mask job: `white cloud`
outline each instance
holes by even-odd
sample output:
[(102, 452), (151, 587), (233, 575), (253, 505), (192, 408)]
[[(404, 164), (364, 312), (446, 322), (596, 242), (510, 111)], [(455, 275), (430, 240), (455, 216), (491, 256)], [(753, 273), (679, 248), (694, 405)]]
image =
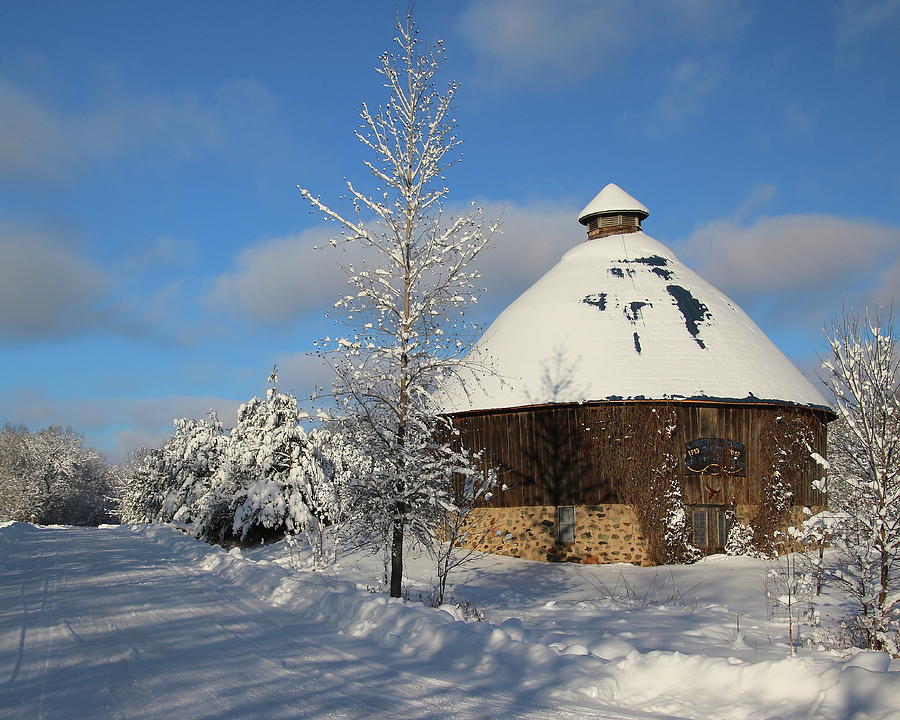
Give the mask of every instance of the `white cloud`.
[(600, 2), (593, 0), (573, 0), (564, 4), (548, 2), (544, 0), (477, 0), (469, 5), (459, 18), (459, 31), (499, 82), (567, 81), (576, 80), (590, 75), (634, 42), (621, 28), (631, 26), (637, 14), (635, 5), (623, 0)]
[(319, 388), (330, 388), (334, 376), (334, 372), (324, 359), (313, 353), (299, 352), (293, 353), (279, 354), (276, 358), (279, 380), (279, 388), (293, 393), (301, 400), (307, 398)]
[(277, 108), (277, 100), (265, 87), (253, 80), (236, 80), (225, 83), (207, 96), (194, 93), (133, 95), (126, 92), (108, 93), (96, 97), (85, 91), (84, 96), (93, 98), (86, 106), (75, 109), (57, 107), (0, 76), (0, 174), (0, 178), (66, 179), (97, 162), (134, 150), (152, 149), (154, 162), (178, 162), (230, 144), (240, 146), (235, 140), (236, 135), (257, 132), (256, 122), (272, 116)]
[(153, 398), (78, 398), (58, 399), (32, 388), (18, 388), (0, 394), (0, 423), (22, 424), (34, 429), (51, 425), (69, 426), (85, 434), (88, 443), (107, 453), (116, 461), (124, 459), (128, 453), (139, 445), (158, 446), (172, 431), (172, 420), (182, 417), (202, 418), (211, 410), (215, 410), (226, 427), (234, 423), (239, 402), (215, 396), (193, 396), (175, 395)]
[(900, 0), (843, 0), (838, 6), (835, 16), (835, 27), (838, 44), (845, 46), (861, 40), (869, 35), (880, 32), (886, 33), (886, 37), (896, 40), (894, 33), (900, 25)]
[(72, 149), (66, 138), (63, 124), (34, 98), (10, 82), (0, 77), (0, 132), (0, 177), (37, 176), (59, 177), (64, 174), (72, 160)]
[(577, 222), (578, 208), (557, 204), (522, 205), (489, 200), (482, 205), (487, 217), (498, 217), (502, 219), (501, 232), (479, 260), (478, 266), (482, 275), (481, 282), (487, 291), (482, 304), (499, 309), (508, 304), (537, 280), (569, 249), (586, 238), (586, 229)]
[(720, 65), (712, 61), (696, 61), (692, 60), (680, 63), (667, 75), (664, 87), (653, 108), (653, 123), (655, 128), (660, 129), (660, 124), (666, 129), (678, 127), (691, 118), (701, 114), (721, 83), (723, 72)]
[(622, 0), (568, 0), (564, 3), (547, 0), (474, 0), (459, 16), (458, 31), (473, 49), (482, 66), (482, 75), (496, 85), (533, 87), (535, 83), (548, 84), (566, 84), (612, 68), (642, 42), (672, 42), (677, 46), (701, 46), (728, 38), (747, 24), (750, 14), (743, 0), (649, 0), (639, 3)]
[(0, 337), (19, 339), (32, 339), (62, 334), (74, 333), (101, 324), (103, 317), (97, 304), (111, 284), (105, 272), (56, 235), (31, 228), (0, 226)]
[(798, 326), (819, 328), (840, 310), (843, 301), (858, 309), (876, 302), (888, 302), (900, 292), (900, 227), (884, 225), (871, 220), (849, 218), (825, 214), (795, 214), (760, 218), (750, 221), (735, 219), (716, 220), (702, 225), (678, 248), (686, 261), (708, 280), (746, 306), (760, 310), (776, 326)]
[(244, 316), (251, 322), (263, 325), (294, 324), (309, 312), (325, 310), (338, 298), (345, 283), (340, 264), (356, 257), (352, 252), (330, 247), (328, 243), (329, 233), (324, 229), (314, 229), (288, 236), (266, 240), (243, 249), (236, 258), (233, 271), (218, 276), (205, 300), (206, 304)]
[(67, 236), (57, 231), (35, 226), (0, 224), (0, 340), (23, 342), (78, 335), (95, 331), (121, 336), (149, 338), (166, 344), (184, 344), (168, 321), (175, 315), (170, 298), (178, 288), (175, 282), (142, 297), (134, 295), (133, 282), (155, 264), (167, 261), (168, 242), (150, 243), (150, 249), (101, 265)]
[[(207, 305), (241, 315), (253, 324), (268, 325), (294, 324), (310, 313), (326, 311), (343, 293), (347, 281), (339, 265), (360, 262), (360, 250), (354, 246), (333, 248), (328, 244), (329, 232), (322, 228), (264, 241), (246, 248), (239, 253), (230, 272), (218, 276), (205, 300)], [(510, 300), (534, 281), (568, 249), (583, 237), (583, 228), (576, 222), (576, 209), (550, 205), (525, 206), (499, 201), (487, 201), (482, 204), (486, 218), (502, 217), (502, 231), (478, 261), (477, 265), (482, 274), (481, 284), (489, 290), (484, 303), (492, 306)]]

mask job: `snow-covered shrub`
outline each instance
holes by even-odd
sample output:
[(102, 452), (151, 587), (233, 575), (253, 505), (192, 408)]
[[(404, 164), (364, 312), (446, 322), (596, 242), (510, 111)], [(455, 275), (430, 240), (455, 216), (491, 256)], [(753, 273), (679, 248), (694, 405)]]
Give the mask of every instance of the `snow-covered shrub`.
[[(663, 502), (665, 509), (665, 515), (664, 519), (665, 527), (664, 541), (667, 555), (666, 563), (693, 563), (700, 559), (702, 553), (693, 543), (691, 537), (691, 528), (688, 523), (687, 513), (685, 508), (683, 488), (678, 476), (669, 472), (668, 477), (668, 487), (663, 496)], [(675, 463), (674, 456), (667, 453), (667, 463)]]
[[(366, 505), (369, 490), (367, 486), (371, 475), (372, 459), (362, 446), (353, 439), (337, 421), (326, 426), (314, 429), (307, 435), (308, 451), (310, 456), (309, 469), (311, 474), (308, 500), (313, 520), (304, 530), (316, 565), (320, 566), (328, 560), (333, 561), (340, 545), (355, 547), (371, 544), (373, 532), (381, 539), (385, 529), (377, 529), (385, 520), (373, 522)], [(326, 557), (326, 531), (330, 537), (330, 557)]]
[(240, 407), (235, 426), (227, 433), (213, 412), (207, 420), (179, 419), (174, 422), (175, 431), (160, 450), (142, 450), (129, 461), (122, 475), (120, 508), (126, 522), (180, 522), (198, 538), (219, 541), (232, 534), (242, 539), (257, 531), (288, 532), (317, 532), (321, 524), (332, 525), (356, 502), (346, 488), (350, 474), (364, 472), (368, 462), (363, 450), (356, 451), (334, 434), (320, 429), (307, 436), (299, 424), (302, 415), (293, 394), (276, 391), (277, 376), (273, 371), (265, 400), (255, 397)]
[(732, 522), (724, 549), (725, 554), (731, 556), (764, 557), (766, 556), (757, 549), (754, 534), (754, 529), (749, 525), (737, 522)]

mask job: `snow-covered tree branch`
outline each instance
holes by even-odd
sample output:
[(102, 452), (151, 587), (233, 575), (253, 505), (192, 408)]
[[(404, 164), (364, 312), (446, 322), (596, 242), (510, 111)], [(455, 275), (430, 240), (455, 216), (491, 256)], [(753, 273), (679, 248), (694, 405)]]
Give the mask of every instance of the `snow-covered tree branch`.
[(900, 393), (900, 359), (892, 312), (877, 308), (861, 318), (847, 314), (833, 326), (828, 337), (832, 355), (822, 364), (829, 374), (828, 382), (834, 396), (839, 418), (829, 428), (828, 511), (812, 517), (806, 524), (807, 535), (819, 542), (827, 538), (836, 558), (823, 569), (825, 579), (837, 585), (856, 605), (858, 626), (869, 648), (900, 654), (897, 616), (900, 600)]
[(411, 17), (397, 23), (394, 52), (384, 52), (376, 69), (388, 94), (387, 103), (375, 110), (363, 104), (357, 138), (373, 156), (365, 164), (375, 183), (369, 193), (353, 182), (346, 182), (353, 214), (339, 213), (305, 187), (300, 192), (326, 220), (337, 223), (343, 232), (331, 242), (356, 243), (368, 252), (369, 261), (346, 269), (350, 291), (334, 305), (344, 312), (351, 333), (323, 344), (336, 366), (335, 396), (354, 425), (353, 431), (376, 460), (369, 488), (370, 497), (390, 525), (391, 595), (400, 596), (405, 534), (430, 543), (445, 509), (453, 508), (452, 480), (454, 473), (468, 474), (473, 458), (453, 441), (454, 430), (433, 398), (444, 380), (467, 369), (463, 358), (473, 332), (464, 315), (465, 307), (476, 300), (478, 274), (471, 265), (497, 228), (486, 223), (477, 207), (455, 217), (446, 217), (442, 204), (450, 192), (442, 173), (454, 163), (459, 142), (451, 112), (458, 87), (453, 82), (441, 93), (434, 82), (443, 56), (443, 46), (426, 52)]

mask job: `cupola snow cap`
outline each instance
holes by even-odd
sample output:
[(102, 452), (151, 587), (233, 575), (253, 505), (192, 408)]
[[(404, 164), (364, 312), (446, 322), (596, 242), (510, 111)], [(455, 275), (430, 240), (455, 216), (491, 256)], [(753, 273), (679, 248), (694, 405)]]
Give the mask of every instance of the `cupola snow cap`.
[(608, 183), (579, 214), (578, 221), (586, 226), (591, 217), (611, 214), (632, 213), (643, 219), (649, 216), (650, 212), (644, 205), (617, 185), (613, 183)]

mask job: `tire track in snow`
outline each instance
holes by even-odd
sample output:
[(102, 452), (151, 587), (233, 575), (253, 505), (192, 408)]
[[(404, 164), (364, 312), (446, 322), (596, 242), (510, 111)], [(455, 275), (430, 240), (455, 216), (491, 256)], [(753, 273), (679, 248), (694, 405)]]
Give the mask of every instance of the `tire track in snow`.
[[(29, 601), (17, 612), (28, 625), (20, 667), (13, 681), (0, 686), (0, 718), (110, 718), (134, 720), (177, 717), (222, 720), (238, 717), (295, 720), (386, 718), (393, 720), (477, 720), (487, 718), (620, 720), (663, 716), (582, 708), (569, 703), (551, 704), (436, 677), (410, 657), (393, 654), (370, 640), (338, 635), (336, 630), (254, 597), (248, 589), (198, 567), (167, 545), (151, 542), (145, 536), (85, 529), (41, 529), (16, 545), (18, 592)], [(13, 635), (0, 623), (0, 658), (18, 642), (18, 635)], [(59, 547), (58, 558), (36, 553), (27, 561), (29, 538), (46, 548)]]

